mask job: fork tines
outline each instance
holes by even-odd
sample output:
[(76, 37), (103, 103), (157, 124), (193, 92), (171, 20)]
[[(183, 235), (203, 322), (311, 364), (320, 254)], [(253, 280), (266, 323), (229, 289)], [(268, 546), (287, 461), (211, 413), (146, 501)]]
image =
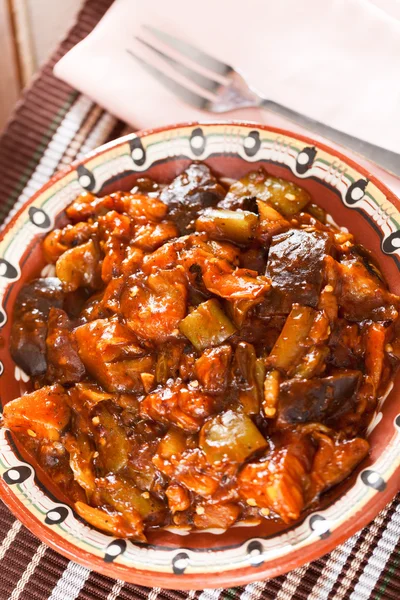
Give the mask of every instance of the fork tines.
[[(148, 72), (167, 88), (178, 96), (185, 102), (202, 110), (206, 110), (227, 75), (233, 71), (231, 67), (190, 44), (152, 26), (144, 25), (144, 30), (154, 38), (155, 42), (136, 35), (135, 40), (151, 51), (148, 59), (141, 56), (131, 49), (127, 49), (128, 54), (135, 58), (141, 65)], [(170, 67), (171, 76), (163, 71), (161, 65), (152, 63), (151, 56), (160, 59)], [(181, 75), (188, 87), (181, 80), (180, 82), (173, 78), (173, 73)], [(209, 76), (197, 71), (196, 67), (209, 72)], [(167, 51), (160, 49), (159, 41), (165, 46)], [(177, 58), (175, 58), (167, 52), (172, 50)], [(199, 91), (190, 88), (193, 84)], [(188, 61), (193, 66), (188, 66)]]

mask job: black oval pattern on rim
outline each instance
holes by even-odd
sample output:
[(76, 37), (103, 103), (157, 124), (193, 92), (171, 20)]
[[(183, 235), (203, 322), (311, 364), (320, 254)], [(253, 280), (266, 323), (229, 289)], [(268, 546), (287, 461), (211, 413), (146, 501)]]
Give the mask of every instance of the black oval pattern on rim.
[(332, 534), (329, 527), (329, 523), (326, 518), (321, 515), (316, 514), (311, 517), (309, 523), (310, 529), (318, 534), (321, 539), (326, 539)]
[(382, 245), (382, 249), (385, 254), (391, 254), (397, 250), (400, 250), (400, 231), (395, 231), (383, 240)]
[(33, 472), (32, 468), (29, 466), (16, 466), (18, 467), (13, 467), (9, 469), (3, 474), (3, 478), (5, 482), (9, 485), (20, 484), (27, 480)]
[(146, 152), (140, 138), (136, 137), (129, 141), (130, 150), (133, 162), (138, 166), (143, 166), (146, 160)]
[(201, 128), (195, 128), (192, 132), (189, 142), (190, 142), (191, 149), (194, 155), (198, 157), (204, 152), (206, 145), (206, 139)]
[(87, 168), (83, 165), (79, 165), (77, 169), (78, 179), (79, 183), (81, 187), (88, 191), (94, 191), (96, 184), (95, 178), (92, 172)]
[(105, 552), (104, 561), (110, 563), (114, 561), (116, 557), (124, 553), (127, 547), (126, 541), (121, 539), (117, 539), (112, 541), (107, 547)]
[(3, 374), (4, 370), (4, 366), (2, 362), (0, 360), (0, 376)]
[(184, 552), (180, 552), (173, 558), (172, 563), (173, 572), (178, 575), (180, 575), (184, 573), (189, 563), (190, 559), (188, 554)]
[(369, 181), (364, 179), (359, 179), (351, 184), (346, 193), (345, 198), (346, 204), (353, 205), (360, 201), (365, 195), (365, 190)]
[(396, 417), (395, 422), (395, 424), (398, 429), (400, 430), (400, 414)]
[(45, 523), (49, 525), (56, 525), (64, 522), (67, 517), (69, 513), (67, 507), (63, 506), (59, 506), (46, 512)]
[(49, 217), (44, 210), (33, 207), (29, 207), (28, 213), (30, 220), (35, 226), (45, 229), (49, 228), (51, 225), (51, 221)]
[(8, 279), (16, 279), (18, 276), (18, 272), (16, 268), (8, 261), (2, 258), (0, 258), (0, 276), (4, 277)]
[(315, 147), (308, 146), (303, 148), (299, 153), (296, 159), (296, 170), (298, 174), (305, 174), (307, 170), (309, 170), (313, 164), (317, 151)]
[(378, 472), (368, 469), (361, 473), (361, 479), (363, 483), (367, 486), (372, 488), (380, 492), (384, 491), (386, 487), (386, 483), (382, 477)]
[(253, 539), (248, 545), (246, 550), (249, 556), (249, 561), (252, 567), (256, 567), (260, 566), (264, 563), (263, 554), (263, 547), (261, 543)]
[(254, 157), (260, 149), (261, 145), (260, 135), (258, 131), (251, 131), (248, 136), (244, 140), (244, 150), (245, 154), (249, 157)]

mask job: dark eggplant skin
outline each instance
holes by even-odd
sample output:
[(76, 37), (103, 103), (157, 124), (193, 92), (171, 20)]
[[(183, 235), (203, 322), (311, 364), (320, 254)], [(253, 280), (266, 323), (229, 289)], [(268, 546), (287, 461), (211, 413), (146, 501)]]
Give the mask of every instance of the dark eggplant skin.
[(28, 375), (33, 376), (43, 375), (47, 370), (46, 349), (47, 325), (50, 308), (62, 308), (64, 299), (61, 281), (55, 277), (36, 279), (23, 286), (19, 293), (14, 306), (13, 322), (11, 334), (10, 351), (13, 359)]
[(205, 208), (214, 207), (226, 194), (226, 190), (217, 180), (211, 172), (207, 165), (200, 163), (194, 162), (181, 174), (172, 181), (162, 192), (160, 198), (169, 208), (169, 217), (174, 221), (182, 235), (184, 235), (194, 230), (194, 223), (201, 211)]
[(269, 251), (266, 271), (266, 275), (272, 279), (272, 292), (277, 293), (280, 298), (278, 302), (280, 312), (289, 313), (293, 302), (316, 308), (318, 301), (323, 279), (323, 262), (326, 255), (330, 254), (333, 239), (329, 233), (316, 231), (312, 232), (301, 230), (292, 230), (273, 237)]
[(349, 370), (324, 378), (307, 380), (303, 379), (292, 379), (284, 382), (280, 385), (280, 389), (277, 422), (277, 427), (315, 422), (327, 424), (333, 419), (352, 410), (356, 403), (356, 393), (362, 379), (362, 375), (360, 371)]

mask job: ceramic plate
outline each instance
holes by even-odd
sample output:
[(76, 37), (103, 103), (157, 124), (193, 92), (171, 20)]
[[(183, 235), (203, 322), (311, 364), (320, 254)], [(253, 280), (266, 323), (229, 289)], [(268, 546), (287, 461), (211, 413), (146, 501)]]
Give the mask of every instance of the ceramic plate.
[[(237, 178), (263, 165), (271, 174), (297, 182), (311, 193), (313, 199), (329, 212), (337, 223), (348, 228), (358, 240), (374, 253), (393, 292), (400, 294), (400, 202), (370, 173), (333, 149), (299, 135), (249, 123), (221, 123), (183, 124), (130, 135), (102, 147), (54, 178), (21, 207), (4, 229), (0, 243), (1, 400), (3, 404), (29, 389), (29, 377), (14, 364), (8, 352), (12, 310), (16, 295), (24, 282), (40, 274), (49, 275), (52, 267), (45, 265), (40, 245), (43, 235), (61, 222), (63, 210), (84, 189), (100, 195), (121, 189), (130, 190), (137, 178), (146, 175), (160, 182), (169, 182), (193, 160), (204, 160), (218, 176)], [(322, 509), (307, 515), (302, 522), (284, 532), (268, 537), (261, 527), (237, 527), (221, 533), (192, 533), (184, 537), (170, 531), (152, 533), (147, 545), (110, 537), (84, 523), (55, 491), (51, 484), (7, 431), (0, 429), (0, 496), (17, 517), (38, 537), (65, 556), (109, 576), (143, 585), (187, 589), (242, 585), (251, 581), (278, 575), (323, 555), (356, 531), (369, 523), (398, 490), (400, 475), (400, 422), (399, 383), (398, 378), (391, 392), (378, 407), (370, 427), (371, 454), (336, 499), (331, 498)]]

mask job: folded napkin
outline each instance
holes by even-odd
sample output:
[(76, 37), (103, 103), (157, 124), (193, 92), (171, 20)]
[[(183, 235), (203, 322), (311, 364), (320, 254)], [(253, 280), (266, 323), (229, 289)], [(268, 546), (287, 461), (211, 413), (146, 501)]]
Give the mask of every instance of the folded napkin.
[[(192, 108), (180, 100), (145, 70), (126, 50), (131, 50), (154, 63), (166, 73), (172, 72), (160, 57), (153, 58), (151, 51), (135, 40), (135, 34), (144, 37), (142, 25), (149, 24), (188, 41), (241, 71), (252, 86), (268, 98), (340, 130), (400, 154), (400, 0), (245, 0), (201, 0), (197, 2), (185, 0), (116, 0), (92, 33), (63, 57), (55, 66), (55, 74), (123, 120), (138, 128), (154, 127), (170, 123), (219, 117)], [(222, 114), (220, 118), (239, 118), (271, 123), (270, 115), (261, 109), (244, 109)]]

